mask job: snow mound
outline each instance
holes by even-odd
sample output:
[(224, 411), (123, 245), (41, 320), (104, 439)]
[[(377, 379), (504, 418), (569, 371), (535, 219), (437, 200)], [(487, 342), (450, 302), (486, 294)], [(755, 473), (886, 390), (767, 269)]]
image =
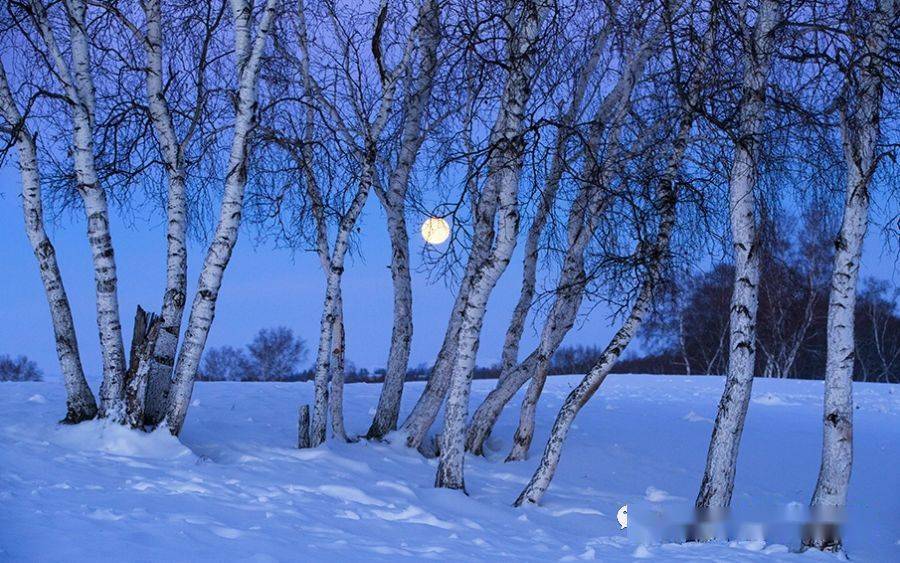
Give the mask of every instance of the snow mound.
[(169, 460), (194, 457), (193, 453), (165, 428), (160, 428), (153, 432), (147, 433), (106, 421), (96, 420), (72, 426), (60, 425), (52, 435), (50, 441), (56, 445), (82, 453), (95, 452), (118, 456), (162, 460)]
[(756, 404), (768, 406), (798, 406), (799, 403), (789, 401), (774, 393), (769, 392), (752, 399), (752, 402)]

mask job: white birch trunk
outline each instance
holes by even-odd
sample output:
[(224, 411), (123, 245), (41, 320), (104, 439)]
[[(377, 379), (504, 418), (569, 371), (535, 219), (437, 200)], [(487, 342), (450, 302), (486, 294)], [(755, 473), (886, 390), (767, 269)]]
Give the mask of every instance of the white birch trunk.
[[(519, 28), (513, 39), (512, 61), (500, 109), (490, 140), (494, 153), (489, 160), (487, 183), (497, 185), (499, 219), (496, 237), (488, 260), (477, 265), (474, 271), (474, 280), (464, 308), (450, 382), (440, 449), (440, 459), (435, 482), (436, 487), (465, 490), (463, 471), (465, 447), (465, 431), (471, 383), (487, 301), (497, 281), (507, 266), (516, 245), (519, 219), (518, 206), (518, 186), (522, 163), (521, 132), (525, 109), (531, 93), (530, 75), (534, 45), (540, 26), (540, 8), (535, 2), (527, 2), (522, 7)], [(478, 221), (493, 223), (494, 217), (479, 212)]]
[(215, 313), (215, 308), (224, 273), (237, 240), (243, 206), (243, 200), (247, 177), (247, 162), (250, 150), (249, 142), (256, 123), (257, 90), (260, 61), (268, 36), (272, 30), (277, 0), (267, 0), (256, 36), (251, 45), (249, 23), (251, 7), (246, 0), (231, 0), (235, 15), (235, 36), (238, 83), (237, 104), (233, 136), (226, 172), (225, 187), (219, 220), (202, 269), (183, 344), (177, 362), (170, 393), (166, 418), (169, 429), (175, 436), (179, 434), (185, 419), (199, 363)]
[(49, 306), (58, 359), (67, 394), (67, 411), (63, 423), (73, 424), (94, 418), (97, 412), (96, 402), (84, 376), (71, 310), (56, 258), (55, 249), (45, 231), (41, 193), (41, 181), (38, 163), (36, 144), (13, 98), (4, 67), (0, 61), (0, 113), (15, 132), (14, 139), (17, 148), (22, 185), (22, 198), (24, 222), (27, 235), (39, 267), (39, 271)]
[(103, 380), (100, 391), (99, 415), (121, 421), (123, 417), (123, 381), (125, 370), (125, 356), (118, 308), (116, 267), (109, 225), (108, 207), (105, 194), (96, 174), (93, 149), (94, 96), (89, 43), (87, 38), (86, 19), (87, 4), (82, 0), (69, 0), (65, 5), (70, 36), (71, 70), (57, 43), (43, 4), (32, 0), (31, 6), (39, 31), (47, 47), (55, 72), (71, 104), (73, 133), (72, 148), (77, 189), (83, 201), (87, 223), (87, 234), (91, 251), (94, 272), (97, 319), (103, 362)]
[(511, 319), (504, 341), (501, 359), (501, 379), (514, 368), (517, 362), (521, 340), (528, 313), (531, 308), (536, 286), (536, 274), (539, 255), (539, 245), (548, 217), (554, 206), (564, 170), (567, 165), (567, 146), (572, 133), (571, 129), (580, 114), (587, 86), (599, 63), (600, 57), (605, 48), (610, 28), (606, 26), (600, 33), (586, 62), (581, 68), (573, 86), (572, 98), (557, 130), (557, 137), (551, 164), (542, 197), (529, 230), (524, 248), (523, 267), (523, 275), (520, 294)]
[(389, 432), (396, 429), (413, 333), (412, 312), (412, 295), (409, 256), (409, 242), (405, 218), (405, 203), (410, 173), (424, 138), (421, 121), (430, 100), (437, 66), (437, 50), (441, 37), (439, 17), (441, 7), (433, 0), (428, 0), (423, 5), (418, 25), (422, 26), (422, 55), (419, 73), (404, 101), (404, 118), (401, 135), (401, 144), (397, 162), (390, 176), (388, 189), (381, 200), (387, 215), (387, 222), (392, 251), (391, 270), (394, 294), (393, 307), (393, 325), (386, 373), (375, 415), (367, 434), (368, 438), (380, 439)]
[(331, 411), (332, 429), (335, 438), (345, 441), (349, 441), (345, 430), (343, 411), (343, 395), (345, 371), (345, 351), (344, 347), (345, 333), (343, 318), (343, 306), (341, 293), (339, 289), (335, 306), (335, 322), (332, 333), (330, 392), (329, 397)]
[(747, 46), (740, 112), (739, 136), (735, 144), (734, 159), (729, 178), (729, 210), (735, 267), (735, 279), (730, 310), (729, 363), (724, 392), (721, 399), (708, 453), (706, 466), (696, 506), (714, 518), (730, 505), (740, 440), (750, 397), (755, 364), (756, 330), (756, 316), (758, 304), (759, 266), (755, 195), (758, 171), (759, 146), (765, 112), (765, 98), (773, 48), (772, 32), (782, 16), (776, 0), (762, 0), (753, 31), (752, 44)]
[(168, 180), (166, 285), (161, 312), (162, 323), (156, 343), (146, 392), (145, 411), (145, 422), (152, 427), (164, 419), (186, 298), (187, 254), (186, 236), (187, 228), (187, 206), (185, 192), (185, 177), (181, 144), (178, 139), (169, 107), (165, 96), (163, 76), (163, 43), (161, 23), (162, 17), (160, 0), (147, 0), (142, 3), (146, 18), (146, 34), (144, 41), (148, 67), (146, 81), (149, 112), (165, 167)]
[[(545, 323), (537, 349), (524, 362), (501, 376), (496, 386), (475, 412), (467, 433), (466, 448), (477, 455), (484, 455), (484, 445), (503, 409), (522, 385), (534, 375), (546, 373), (550, 359), (574, 324), (587, 281), (584, 270), (584, 255), (609, 198), (604, 195), (618, 167), (619, 148), (621, 129), (630, 104), (631, 92), (643, 73), (646, 62), (653, 53), (656, 40), (655, 33), (650, 40), (644, 41), (630, 60), (629, 65), (612, 90), (603, 100), (593, 118), (587, 145), (589, 155), (598, 154), (603, 132), (610, 128), (609, 146), (602, 164), (590, 158), (586, 164), (586, 177), (593, 178), (593, 182), (582, 182), (568, 217), (568, 246), (556, 291), (555, 301)], [(543, 384), (541, 380), (531, 394), (536, 401)]]
[(662, 180), (659, 195), (660, 224), (640, 292), (629, 315), (606, 348), (597, 363), (581, 382), (567, 397), (556, 419), (538, 467), (527, 485), (515, 502), (515, 507), (527, 503), (538, 504), (548, 488), (559, 462), (565, 438), (582, 406), (590, 399), (605, 379), (611, 369), (633, 338), (651, 308), (653, 294), (661, 275), (662, 267), (668, 253), (671, 234), (675, 224), (676, 195), (672, 176)]
[(408, 448), (420, 448), (438, 414), (450, 385), (450, 372), (455, 357), (462, 312), (465, 307), (471, 283), (471, 276), (468, 272), (463, 279), (450, 316), (442, 345), (424, 390), (402, 426), (397, 432), (397, 439), (404, 441)]
[(648, 278), (628, 318), (607, 347), (596, 365), (575, 389), (569, 394), (556, 419), (538, 467), (530, 481), (515, 502), (515, 507), (526, 503), (538, 504), (545, 493), (554, 474), (560, 458), (563, 444), (574, 420), (581, 407), (586, 403), (603, 382), (622, 352), (630, 342), (651, 307), (652, 291), (655, 281)]
[(314, 375), (314, 395), (313, 410), (310, 429), (310, 447), (316, 447), (324, 442), (326, 437), (329, 397), (329, 377), (332, 362), (331, 351), (336, 319), (335, 303), (338, 298), (339, 286), (338, 276), (329, 265), (327, 272), (326, 291), (320, 323), (320, 333)]
[(831, 551), (842, 551), (842, 540), (838, 524), (846, 503), (853, 459), (853, 411), (852, 380), (855, 358), (855, 316), (857, 287), (862, 247), (867, 229), (869, 201), (869, 185), (878, 165), (877, 146), (880, 136), (880, 124), (883, 87), (883, 63), (887, 48), (891, 22), (896, 18), (896, 0), (881, 0), (870, 14), (871, 26), (859, 64), (857, 85), (847, 89), (856, 95), (841, 108), (841, 128), (844, 157), (847, 165), (847, 181), (843, 219), (835, 245), (836, 250), (830, 290), (828, 311), (822, 459), (815, 490), (812, 499), (813, 523), (803, 542), (805, 547)]

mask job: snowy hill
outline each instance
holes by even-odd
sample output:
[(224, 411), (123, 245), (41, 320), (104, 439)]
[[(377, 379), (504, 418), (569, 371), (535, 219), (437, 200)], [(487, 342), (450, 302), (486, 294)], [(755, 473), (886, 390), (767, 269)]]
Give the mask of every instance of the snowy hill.
[[(723, 379), (716, 377), (662, 377), (613, 375), (581, 413), (567, 443), (560, 468), (542, 506), (516, 510), (510, 505), (530, 476), (558, 407), (577, 378), (556, 376), (548, 381), (538, 412), (538, 428), (530, 461), (511, 464), (501, 462), (508, 450), (519, 400), (506, 412), (489, 444), (491, 459), (467, 458), (468, 496), (432, 488), (436, 463), (402, 447), (373, 443), (340, 444), (332, 441), (317, 450), (295, 450), (297, 405), (311, 401), (312, 384), (198, 383), (181, 444), (164, 432), (144, 435), (95, 422), (67, 428), (54, 424), (64, 411), (64, 391), (60, 383), (2, 383), (0, 396), (0, 561), (214, 560), (283, 561), (287, 560), (510, 559), (528, 560), (593, 559), (612, 561), (648, 557), (656, 559), (768, 561), (835, 560), (827, 554), (791, 554), (789, 545), (762, 542), (641, 546), (619, 529), (614, 516), (622, 503), (688, 504), (696, 493)], [(809, 381), (757, 380), (743, 440), (734, 498), (735, 508), (774, 512), (790, 502), (808, 503), (818, 470), (822, 383)], [(851, 486), (846, 548), (854, 561), (900, 561), (900, 387), (859, 383), (856, 388), (856, 458)], [(378, 397), (379, 385), (348, 385), (345, 408), (349, 432), (365, 432)], [(407, 410), (421, 391), (422, 384), (408, 384), (403, 397)], [(495, 382), (475, 381), (472, 397), (478, 402)]]

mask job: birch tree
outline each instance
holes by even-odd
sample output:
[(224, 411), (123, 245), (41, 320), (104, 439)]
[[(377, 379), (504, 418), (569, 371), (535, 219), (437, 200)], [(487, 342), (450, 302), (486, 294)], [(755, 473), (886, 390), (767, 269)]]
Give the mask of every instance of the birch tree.
[(393, 325), (386, 372), (376, 412), (367, 434), (367, 438), (381, 438), (396, 429), (413, 333), (412, 314), (412, 296), (408, 234), (405, 219), (407, 192), (411, 173), (421, 146), (425, 139), (424, 118), (427, 112), (438, 66), (438, 48), (441, 40), (440, 7), (436, 0), (425, 0), (418, 25), (421, 29), (418, 48), (420, 52), (416, 76), (410, 80), (402, 105), (402, 121), (398, 153), (389, 177), (387, 188), (383, 190), (376, 185), (376, 192), (387, 215), (387, 225), (392, 248), (391, 269), (393, 288)]
[(90, 246), (96, 287), (96, 300), (97, 320), (103, 363), (103, 379), (100, 391), (99, 415), (119, 421), (124, 420), (123, 396), (125, 371), (125, 355), (119, 315), (117, 271), (109, 224), (109, 211), (105, 192), (99, 181), (95, 159), (94, 137), (95, 123), (95, 89), (92, 73), (91, 50), (87, 25), (87, 2), (80, 0), (68, 0), (60, 8), (64, 13), (68, 35), (67, 40), (68, 52), (64, 52), (45, 6), (38, 0), (31, 0), (25, 8), (43, 44), (42, 56), (62, 90), (61, 94), (71, 115), (72, 137), (71, 148), (76, 188), (81, 199), (87, 222), (87, 235)]
[[(602, 100), (591, 119), (585, 147), (586, 158), (582, 177), (588, 179), (580, 183), (576, 197), (570, 209), (567, 225), (566, 251), (552, 306), (544, 325), (538, 346), (520, 363), (500, 377), (496, 386), (477, 409), (467, 432), (467, 449), (477, 454), (483, 454), (483, 446), (502, 410), (522, 385), (534, 377), (538, 378), (526, 397), (519, 437), (522, 445), (531, 438), (525, 438), (533, 415), (531, 409), (536, 402), (543, 384), (543, 379), (553, 354), (574, 324), (589, 280), (584, 267), (585, 253), (592, 239), (605, 207), (611, 200), (613, 192), (611, 182), (621, 163), (621, 133), (630, 107), (631, 93), (643, 73), (647, 61), (657, 48), (661, 36), (658, 30), (639, 43), (629, 58), (627, 65), (611, 90)], [(524, 454), (516, 453), (513, 458)]]
[[(164, 22), (162, 0), (147, 0), (141, 3), (143, 21), (135, 19), (125, 6), (109, 3), (100, 6), (112, 14), (130, 36), (123, 38), (123, 42), (133, 38), (145, 61), (133, 60), (133, 66), (142, 70), (146, 102), (142, 104), (137, 92), (134, 100), (127, 100), (125, 92), (120, 92), (119, 105), (143, 105), (154, 132), (155, 148), (164, 170), (167, 185), (166, 200), (166, 280), (161, 309), (161, 325), (149, 350), (142, 358), (132, 358), (132, 363), (144, 361), (149, 366), (128, 371), (143, 374), (139, 381), (129, 381), (128, 385), (147, 389), (129, 408), (128, 417), (134, 426), (154, 426), (164, 419), (178, 344), (187, 290), (187, 242), (188, 214), (186, 189), (191, 170), (205, 154), (203, 148), (190, 159), (187, 154), (208, 120), (209, 93), (207, 84), (213, 40), (225, 13), (224, 2), (217, 8), (211, 3), (202, 3), (196, 7), (179, 10), (170, 5)], [(189, 22), (199, 31), (188, 35), (188, 47), (172, 53), (164, 53), (164, 32), (173, 29), (183, 22)], [(194, 86), (188, 96), (182, 90), (182, 84), (189, 82)], [(118, 138), (126, 126), (113, 126), (115, 133), (111, 138)], [(190, 102), (172, 103), (169, 98), (173, 96), (177, 99), (188, 98)], [(209, 140), (203, 139), (205, 145), (212, 145)], [(125, 119), (109, 121), (126, 123)]]
[[(304, 26), (301, 30), (301, 56), (305, 59), (303, 75), (306, 85), (316, 102), (324, 106), (335, 116), (334, 125), (350, 149), (353, 162), (360, 167), (359, 186), (348, 210), (340, 220), (335, 240), (328, 259), (322, 261), (326, 271), (326, 292), (315, 371), (315, 399), (312, 418), (310, 443), (314, 447), (324, 442), (327, 417), (328, 390), (328, 375), (333, 349), (341, 354), (339, 361), (343, 365), (343, 329), (340, 287), (343, 266), (351, 234), (377, 176), (378, 143), (392, 113), (400, 83), (406, 72), (423, 14), (429, 13), (424, 8), (416, 25), (402, 48), (399, 61), (389, 69), (383, 55), (382, 34), (388, 11), (387, 2), (381, 2), (371, 38), (371, 51), (378, 73), (381, 90), (374, 119), (357, 112), (356, 122), (360, 124), (360, 131), (352, 131), (344, 125), (336, 107), (327, 99), (318, 83), (309, 72), (309, 49)], [(332, 414), (341, 413), (342, 373), (336, 373), (337, 377), (332, 376)], [(331, 7), (331, 18), (345, 58), (350, 51), (350, 38), (339, 26), (336, 8)], [(346, 439), (342, 421), (334, 418), (333, 429), (338, 437)], [(349, 73), (345, 73), (348, 90), (352, 90), (352, 79)], [(336, 326), (339, 345), (334, 345)]]
[(756, 224), (756, 190), (762, 129), (764, 123), (769, 72), (775, 45), (775, 31), (782, 18), (780, 4), (773, 0), (761, 0), (755, 13), (755, 21), (750, 24), (751, 8), (746, 4), (738, 15), (743, 51), (743, 79), (738, 110), (738, 130), (734, 143), (734, 153), (729, 179), (729, 214), (735, 266), (734, 288), (731, 298), (728, 371), (708, 452), (705, 472), (696, 503), (698, 509), (711, 515), (728, 507), (731, 499), (739, 445), (750, 397), (755, 364), (756, 317), (758, 302), (759, 270), (759, 254)]
[(67, 412), (62, 422), (73, 424), (94, 418), (97, 412), (96, 402), (84, 376), (70, 305), (56, 258), (55, 249), (45, 230), (41, 181), (36, 140), (14, 98), (3, 63), (0, 60), (0, 111), (6, 126), (4, 133), (9, 134), (17, 150), (22, 186), (22, 202), (26, 233), (36, 259), (50, 310), (58, 359), (67, 394)]
[[(448, 394), (438, 470), (435, 485), (442, 488), (465, 489), (463, 473), (465, 431), (471, 382), (487, 301), (496, 283), (508, 264), (517, 241), (519, 216), (518, 203), (518, 190), (523, 154), (522, 128), (525, 109), (531, 93), (531, 76), (542, 13), (548, 8), (536, 2), (524, 2), (514, 31), (510, 39), (508, 72), (497, 118), (491, 131), (486, 190), (492, 199), (496, 193), (498, 223), (496, 235), (488, 259), (475, 266), (472, 285), (462, 316)], [(488, 215), (477, 209), (476, 221), (494, 223), (494, 213)]]
[[(676, 223), (676, 206), (678, 202), (684, 156), (689, 144), (705, 79), (710, 53), (715, 43), (718, 14), (712, 9), (699, 55), (694, 67), (687, 77), (685, 86), (681, 89), (681, 71), (677, 56), (673, 54), (671, 62), (675, 68), (674, 82), (679, 92), (679, 109), (677, 113), (677, 128), (668, 148), (665, 167), (659, 177), (652, 180), (656, 184), (655, 199), (651, 208), (658, 214), (658, 223), (654, 239), (638, 245), (643, 261), (639, 290), (629, 313), (591, 370), (567, 397), (557, 416), (538, 466), (529, 482), (516, 500), (515, 505), (520, 506), (526, 503), (538, 504), (546, 492), (557, 468), (565, 439), (578, 413), (601, 385), (611, 369), (631, 341), (650, 311), (654, 294), (661, 282), (664, 268), (669, 259), (671, 239)], [(672, 19), (678, 10), (678, 4), (664, 6), (665, 28), (669, 30), (670, 46), (674, 54), (676, 47), (672, 42)], [(517, 441), (511, 456), (517, 453), (517, 448), (527, 451), (527, 443), (520, 445)]]
[(180, 432), (186, 416), (200, 360), (215, 314), (216, 304), (224, 273), (237, 240), (242, 215), (250, 149), (257, 118), (258, 80), (261, 62), (268, 38), (272, 31), (278, 0), (267, 0), (260, 16), (257, 31), (253, 31), (253, 3), (249, 0), (231, 0), (234, 30), (235, 64), (237, 87), (232, 139), (225, 171), (225, 184), (218, 222), (204, 261), (181, 349), (178, 355), (167, 407), (166, 422), (171, 433), (177, 436)]
[(848, 60), (843, 64), (844, 86), (837, 103), (840, 120), (840, 133), (846, 169), (846, 189), (842, 222), (835, 243), (835, 252), (828, 306), (822, 460), (811, 503), (813, 520), (803, 539), (804, 547), (828, 551), (842, 551), (842, 542), (838, 522), (846, 505), (853, 458), (853, 413), (852, 380), (855, 356), (854, 320), (861, 253), (867, 227), (871, 182), (879, 161), (878, 150), (886, 65), (889, 41), (897, 35), (897, 0), (878, 0), (874, 7), (867, 9), (855, 1), (848, 3), (849, 27), (856, 28), (864, 20), (865, 33), (858, 36), (855, 29), (850, 32), (851, 49)]

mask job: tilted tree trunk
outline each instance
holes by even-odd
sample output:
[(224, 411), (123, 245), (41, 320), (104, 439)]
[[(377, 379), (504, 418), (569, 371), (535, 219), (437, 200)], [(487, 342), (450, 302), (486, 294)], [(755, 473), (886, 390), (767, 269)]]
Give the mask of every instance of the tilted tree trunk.
[(599, 63), (601, 55), (605, 48), (611, 26), (605, 26), (597, 38), (587, 60), (580, 70), (573, 86), (572, 98), (566, 111), (562, 116), (557, 131), (557, 136), (550, 168), (540, 202), (528, 232), (524, 248), (522, 284), (520, 294), (505, 336), (501, 359), (501, 380), (517, 365), (520, 345), (526, 320), (534, 298), (536, 283), (536, 274), (539, 257), (539, 243), (549, 216), (555, 204), (556, 197), (567, 162), (567, 146), (572, 134), (572, 128), (581, 112), (587, 86)]
[[(515, 502), (515, 507), (527, 503), (537, 504), (544, 495), (557, 468), (565, 438), (582, 406), (590, 399), (605, 379), (611, 369), (633, 338), (651, 308), (654, 291), (660, 279), (662, 267), (669, 250), (669, 242), (675, 222), (675, 207), (677, 199), (674, 184), (674, 175), (666, 176), (661, 181), (657, 205), (660, 215), (660, 223), (640, 292), (629, 315), (606, 348), (597, 363), (581, 382), (567, 397), (556, 419), (539, 464), (530, 481)], [(680, 163), (680, 158), (672, 160)]]
[(735, 278), (730, 310), (729, 361), (725, 385), (710, 443), (704, 475), (696, 503), (701, 512), (707, 512), (712, 516), (730, 506), (740, 440), (750, 398), (755, 363), (756, 321), (760, 269), (755, 204), (760, 140), (765, 113), (767, 83), (774, 47), (773, 30), (781, 19), (779, 3), (775, 0), (762, 0), (744, 60), (744, 74), (739, 114), (739, 128), (729, 180), (729, 210), (735, 267)]
[(526, 459), (533, 437), (537, 404), (545, 384), (549, 362), (540, 366), (540, 371), (534, 373), (521, 406), (519, 424), (513, 438), (513, 445), (505, 461), (509, 462), (522, 460)]
[(35, 140), (18, 108), (11, 91), (4, 66), (0, 60), (0, 113), (13, 130), (13, 138), (17, 148), (22, 185), (22, 202), (26, 233), (39, 266), (39, 270), (50, 310), (58, 359), (67, 394), (67, 412), (62, 422), (72, 424), (95, 418), (97, 411), (96, 402), (84, 376), (71, 310), (56, 258), (55, 249), (45, 230), (41, 193), (41, 181)]
[(840, 231), (835, 242), (835, 253), (828, 307), (822, 460), (811, 504), (814, 519), (803, 540), (804, 546), (829, 551), (841, 551), (842, 543), (838, 522), (846, 504), (853, 458), (853, 411), (852, 380), (855, 356), (855, 307), (861, 252), (866, 232), (870, 197), (869, 186), (878, 164), (877, 145), (880, 139), (880, 124), (884, 74), (883, 69), (891, 26), (896, 19), (897, 0), (880, 0), (870, 14), (871, 27), (858, 55), (858, 69), (852, 68), (847, 72), (859, 75), (853, 80), (848, 76), (846, 89), (854, 98), (844, 101), (841, 109), (841, 132), (844, 158), (847, 165), (847, 178), (844, 212)]
[(235, 22), (235, 38), (238, 86), (236, 111), (233, 135), (226, 172), (225, 186), (219, 220), (201, 272), (182, 347), (177, 359), (173, 382), (170, 391), (166, 419), (170, 431), (175, 435), (179, 434), (185, 420), (198, 367), (215, 313), (216, 304), (224, 273), (237, 240), (242, 213), (251, 137), (256, 124), (257, 91), (260, 62), (266, 42), (272, 28), (276, 10), (276, 0), (267, 0), (255, 38), (251, 39), (252, 5), (246, 0), (232, 0)]
[[(686, 99), (682, 100), (678, 131), (674, 140), (667, 165), (659, 184), (655, 205), (660, 217), (656, 238), (649, 252), (648, 262), (640, 291), (629, 315), (602, 353), (600, 358), (590, 372), (567, 397), (557, 416), (538, 466), (529, 482), (514, 503), (516, 507), (527, 503), (538, 504), (546, 492), (558, 466), (564, 441), (579, 411), (594, 394), (631, 341), (651, 309), (653, 296), (662, 276), (662, 270), (670, 252), (670, 241), (676, 222), (676, 206), (678, 201), (677, 180), (692, 129), (710, 52), (714, 45), (716, 19), (710, 22), (699, 61), (688, 86)], [(527, 450), (527, 443), (522, 449)]]
[[(518, 28), (511, 40), (512, 44), (508, 75), (497, 118), (490, 136), (491, 154), (488, 160), (487, 184), (495, 184), (498, 197), (498, 224), (496, 236), (488, 259), (476, 265), (474, 279), (463, 312), (448, 394), (435, 487), (465, 490), (463, 470), (465, 447), (465, 431), (471, 383), (487, 301), (496, 283), (508, 264), (515, 247), (518, 234), (518, 187), (523, 155), (522, 130), (525, 109), (531, 94), (531, 71), (534, 59), (534, 49), (541, 23), (541, 7), (535, 2), (524, 2), (521, 8)], [(494, 214), (488, 216), (479, 210), (476, 221), (494, 223)]]
[(557, 468), (564, 441), (579, 410), (590, 398), (605, 379), (613, 365), (630, 342), (651, 307), (652, 291), (659, 273), (650, 273), (629, 316), (602, 354), (599, 361), (577, 387), (569, 394), (560, 411), (551, 430), (551, 434), (538, 466), (530, 481), (514, 503), (516, 507), (526, 503), (537, 504), (544, 495)]
[[(598, 155), (603, 134), (609, 130), (609, 146), (601, 164), (591, 156), (585, 164), (585, 176), (593, 180), (580, 183), (578, 195), (570, 208), (568, 220), (568, 244), (553, 305), (545, 323), (538, 346), (524, 361), (500, 377), (496, 386), (483, 401), (474, 414), (467, 433), (466, 448), (477, 455), (484, 455), (484, 445), (502, 411), (521, 386), (536, 374), (546, 374), (551, 358), (568, 332), (574, 325), (587, 281), (584, 269), (584, 255), (606, 205), (610, 199), (606, 194), (615, 171), (619, 169), (619, 146), (622, 125), (630, 104), (631, 92), (643, 73), (646, 62), (653, 53), (658, 33), (642, 43), (629, 61), (629, 65), (608, 95), (603, 99), (592, 119), (587, 146), (588, 155)], [(541, 380), (530, 395), (536, 400), (543, 385)], [(523, 427), (529, 424), (523, 421)]]
[(409, 243), (405, 217), (405, 203), (410, 173), (424, 138), (422, 120), (430, 100), (437, 66), (437, 51), (441, 37), (439, 4), (434, 0), (427, 0), (423, 5), (419, 20), (422, 53), (419, 73), (404, 99), (404, 116), (401, 134), (401, 144), (397, 161), (390, 175), (388, 189), (379, 195), (387, 215), (387, 224), (392, 249), (391, 270), (394, 294), (393, 301), (393, 325), (387, 367), (380, 397), (372, 423), (367, 433), (368, 438), (380, 439), (397, 427), (403, 388), (407, 370), (413, 331), (412, 314), (412, 294), (409, 255)]
[(97, 318), (103, 362), (103, 380), (101, 385), (99, 413), (102, 418), (108, 416), (116, 420), (123, 420), (123, 381), (125, 370), (125, 357), (118, 306), (116, 266), (109, 226), (109, 215), (105, 192), (99, 182), (95, 168), (93, 135), (95, 102), (86, 19), (87, 3), (83, 0), (72, 0), (65, 3), (71, 55), (71, 70), (57, 43), (46, 10), (41, 2), (33, 0), (30, 5), (40, 34), (47, 48), (53, 69), (71, 105), (73, 130), (72, 151), (77, 188), (83, 202), (87, 221), (87, 234), (91, 250), (95, 281)]

